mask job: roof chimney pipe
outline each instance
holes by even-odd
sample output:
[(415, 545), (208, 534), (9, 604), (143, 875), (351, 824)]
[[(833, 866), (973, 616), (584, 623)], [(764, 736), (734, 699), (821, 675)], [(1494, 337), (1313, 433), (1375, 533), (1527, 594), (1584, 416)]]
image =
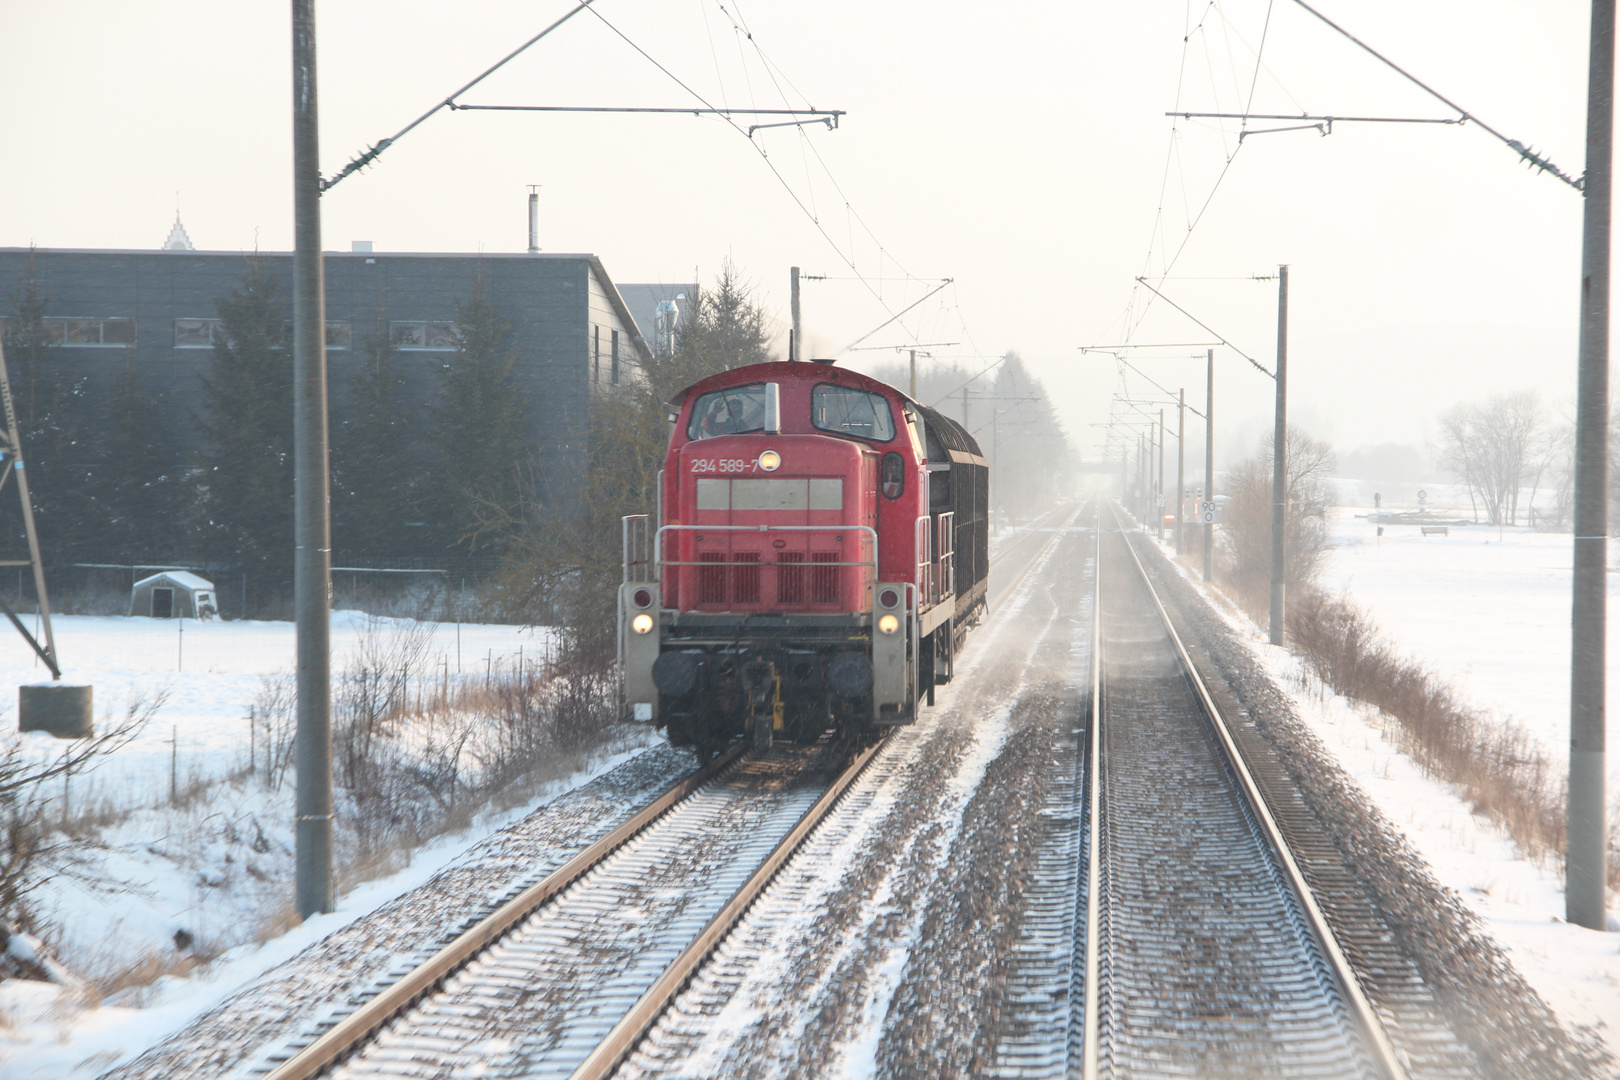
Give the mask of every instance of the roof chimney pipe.
[(528, 197), (529, 227), (528, 253), (533, 254), (539, 253), (538, 238), (538, 185), (529, 185), (530, 192)]

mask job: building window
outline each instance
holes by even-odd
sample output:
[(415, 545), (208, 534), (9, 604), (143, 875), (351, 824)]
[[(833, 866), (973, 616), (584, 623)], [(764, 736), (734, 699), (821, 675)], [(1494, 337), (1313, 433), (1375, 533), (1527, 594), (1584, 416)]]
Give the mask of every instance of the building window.
[(327, 350), (346, 350), (350, 348), (351, 338), (350, 324), (346, 322), (334, 322), (328, 321), (326, 325), (325, 343)]
[(438, 351), (452, 351), (458, 348), (454, 322), (421, 322), (390, 322), (390, 343), (394, 348), (402, 350)]
[(613, 385), (618, 385), (620, 381), (620, 330), (614, 329), (611, 333), (611, 369), (610, 380)]
[(46, 342), (71, 347), (120, 347), (133, 345), (135, 341), (135, 322), (128, 318), (77, 318), (47, 317), (41, 321)]
[(220, 321), (216, 319), (175, 319), (174, 324), (174, 347), (179, 348), (211, 348), (216, 342), (223, 343), (225, 339)]
[(601, 380), (601, 343), (600, 326), (596, 324), (593, 328), (593, 356), (592, 379), (593, 384), (599, 384)]

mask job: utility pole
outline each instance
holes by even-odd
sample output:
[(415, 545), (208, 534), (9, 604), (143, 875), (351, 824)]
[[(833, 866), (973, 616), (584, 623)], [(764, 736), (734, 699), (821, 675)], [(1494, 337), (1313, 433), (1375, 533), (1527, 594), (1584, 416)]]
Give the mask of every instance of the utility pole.
[(995, 500), (991, 507), (994, 521), (999, 524), (1001, 501), (999, 457), (999, 417), (1001, 410), (992, 407), (992, 451), (988, 476), (991, 491), (995, 493)]
[[(792, 325), (790, 333), (789, 354), (789, 361), (802, 359), (803, 347), (800, 293), (800, 268), (796, 266), (790, 268), (791, 318)], [(913, 372), (913, 395), (915, 392), (915, 380)]]
[(1164, 484), (1165, 460), (1164, 450), (1165, 424), (1164, 411), (1161, 407), (1159, 411), (1158, 436), (1158, 465), (1157, 488), (1153, 502), (1154, 516), (1156, 520), (1156, 539), (1163, 541), (1163, 508), (1158, 504), (1162, 501), (1165, 489)]
[(1213, 417), (1213, 348), (1207, 350), (1206, 395), (1205, 483), (1201, 508), (1210, 507), (1212, 511), (1203, 526), (1203, 556), (1202, 579), (1207, 582), (1212, 580), (1213, 557), (1213, 474), (1213, 450), (1214, 440)]
[(1615, 0), (1593, 0), (1590, 39), (1581, 295), (1577, 389), (1572, 626), (1571, 717), (1566, 854), (1566, 918), (1572, 923), (1596, 930), (1606, 929), (1605, 696), (1607, 500), (1606, 494), (1609, 414), (1608, 348)]
[(297, 766), (295, 854), (296, 906), (301, 917), (334, 910), (332, 851), (333, 806), (330, 719), (330, 552), (327, 399), (323, 270), (321, 236), (314, 0), (292, 0), (295, 251), (293, 269), (294, 450), (295, 466), (295, 579), (297, 716), (296, 749)]
[(1176, 552), (1179, 557), (1183, 552), (1183, 537), (1184, 527), (1183, 512), (1185, 489), (1185, 388), (1178, 390), (1178, 433), (1177, 440), (1178, 450), (1176, 520)]
[(910, 364), (909, 387), (909, 394), (914, 401), (916, 399), (917, 387), (916, 349), (909, 349)]
[(1285, 597), (1284, 562), (1285, 558), (1286, 482), (1286, 388), (1288, 266), (1279, 266), (1277, 356), (1275, 381), (1274, 446), (1270, 603), (1270, 644), (1282, 646), (1284, 639)]
[(962, 414), (963, 418), (962, 423), (965, 430), (971, 431), (971, 426), (969, 422), (969, 409), (970, 389), (970, 385), (964, 385), (962, 389)]

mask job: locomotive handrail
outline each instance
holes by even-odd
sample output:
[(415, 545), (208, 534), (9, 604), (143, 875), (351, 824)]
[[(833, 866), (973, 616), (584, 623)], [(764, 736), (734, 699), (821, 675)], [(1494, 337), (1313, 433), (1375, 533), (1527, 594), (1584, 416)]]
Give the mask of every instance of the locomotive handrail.
[(954, 511), (940, 513), (938, 520), (939, 537), (936, 552), (936, 559), (940, 572), (941, 595), (938, 599), (944, 599), (955, 594), (954, 567)]
[(938, 602), (939, 597), (935, 585), (932, 545), (931, 524), (928, 514), (917, 516), (914, 525), (914, 550), (916, 562), (916, 577), (919, 601), (925, 600), (931, 605)]

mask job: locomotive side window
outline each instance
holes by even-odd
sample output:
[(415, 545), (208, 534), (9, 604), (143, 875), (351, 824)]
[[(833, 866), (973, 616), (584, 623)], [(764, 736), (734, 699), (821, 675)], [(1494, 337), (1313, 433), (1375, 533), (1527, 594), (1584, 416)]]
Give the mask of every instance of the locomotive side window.
[(764, 426), (766, 390), (763, 382), (706, 393), (697, 398), (692, 410), (688, 426), (688, 438), (696, 440), (722, 435), (762, 431)]
[(938, 464), (930, 463), (929, 468), (930, 508), (932, 512), (943, 512), (953, 509), (953, 497), (951, 485), (952, 470), (949, 464)]
[(812, 391), (812, 424), (819, 429), (884, 442), (891, 440), (895, 433), (893, 417), (887, 400), (880, 394), (828, 384), (819, 384)]
[(905, 461), (901, 454), (895, 450), (884, 454), (880, 463), (880, 488), (884, 498), (895, 499), (904, 493), (905, 481)]

